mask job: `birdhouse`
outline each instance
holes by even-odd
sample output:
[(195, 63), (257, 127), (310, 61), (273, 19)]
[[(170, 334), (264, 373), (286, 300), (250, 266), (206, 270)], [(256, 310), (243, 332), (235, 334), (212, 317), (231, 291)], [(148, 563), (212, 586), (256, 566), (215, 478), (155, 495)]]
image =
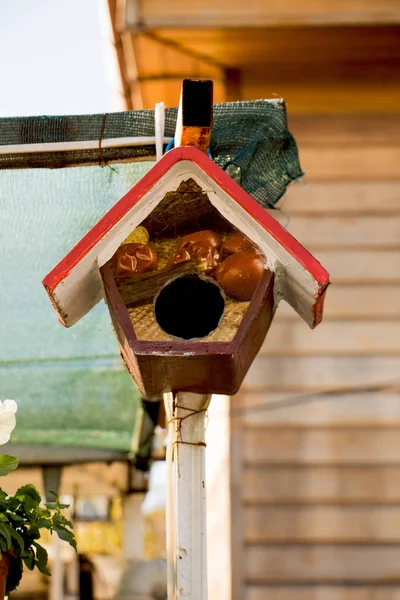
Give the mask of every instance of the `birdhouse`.
[(329, 281), (328, 273), (285, 229), (203, 152), (193, 147), (181, 146), (166, 153), (153, 167), (77, 244), (45, 278), (43, 283), (62, 324), (68, 327), (74, 325), (102, 298), (106, 300), (123, 359), (143, 394), (150, 397), (177, 390), (202, 393), (235, 394), (239, 388), (267, 333), (279, 301), (285, 299), (312, 328), (321, 321), (325, 291)]

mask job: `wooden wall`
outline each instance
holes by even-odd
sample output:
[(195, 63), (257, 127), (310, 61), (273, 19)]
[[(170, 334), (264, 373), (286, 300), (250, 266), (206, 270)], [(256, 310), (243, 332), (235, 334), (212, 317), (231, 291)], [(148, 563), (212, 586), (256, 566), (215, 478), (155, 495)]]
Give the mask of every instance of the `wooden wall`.
[[(395, 115), (344, 115), (296, 116), (289, 121), (299, 145), (303, 168), (309, 171), (303, 183), (292, 185), (281, 205), (290, 219), (288, 228), (331, 272), (332, 285), (328, 291), (324, 323), (312, 332), (288, 306), (280, 306), (269, 335), (240, 392), (231, 402), (233, 598), (248, 600), (400, 600), (400, 385), (394, 381), (400, 376), (400, 154), (399, 117)], [(324, 395), (323, 391), (343, 388), (342, 393)]]

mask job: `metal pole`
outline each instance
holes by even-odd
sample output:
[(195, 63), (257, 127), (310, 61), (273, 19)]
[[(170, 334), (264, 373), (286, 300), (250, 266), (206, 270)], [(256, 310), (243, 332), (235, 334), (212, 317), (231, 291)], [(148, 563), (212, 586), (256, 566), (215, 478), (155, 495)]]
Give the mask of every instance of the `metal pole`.
[[(169, 566), (168, 571), (168, 600), (207, 600), (207, 559), (206, 536), (206, 493), (205, 470), (205, 426), (206, 412), (212, 396), (181, 392), (174, 394), (166, 394), (164, 397), (171, 434), (168, 444), (173, 444), (173, 465), (171, 470), (167, 465), (173, 485), (173, 492), (167, 494), (167, 545)], [(172, 452), (168, 452), (168, 457), (171, 462)]]

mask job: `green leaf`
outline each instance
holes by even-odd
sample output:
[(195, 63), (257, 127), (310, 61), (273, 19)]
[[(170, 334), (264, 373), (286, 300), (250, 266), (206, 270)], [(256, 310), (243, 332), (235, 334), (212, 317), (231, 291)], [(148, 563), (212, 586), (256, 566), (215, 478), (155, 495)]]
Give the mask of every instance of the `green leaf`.
[(23, 503), (26, 510), (29, 511), (38, 507), (41, 501), (41, 497), (37, 489), (32, 484), (28, 484), (23, 486), (17, 490), (15, 496), (19, 501)]
[(5, 476), (14, 471), (18, 466), (18, 462), (17, 458), (7, 455), (0, 455), (0, 476)]
[(36, 524), (32, 524), (29, 528), (29, 535), (31, 539), (39, 539), (40, 537), (40, 533), (38, 527), (37, 528)]
[(39, 518), (36, 523), (37, 528), (40, 529), (51, 529), (52, 525), (52, 521), (49, 519), (43, 518)]
[(3, 523), (0, 523), (0, 533), (5, 539), (7, 543), (7, 546), (5, 550), (11, 549), (12, 545), (12, 543), (10, 531), (9, 527)]
[(22, 537), (15, 529), (11, 528), (10, 529), (10, 534), (12, 538), (16, 541), (22, 553), (24, 550), (24, 541)]
[(35, 565), (35, 557), (34, 553), (32, 549), (28, 549), (28, 550), (22, 553), (21, 556), (25, 564), (29, 570), (33, 570), (33, 569)]
[[(24, 522), (25, 520), (22, 516), (15, 514), (16, 513), (10, 514), (8, 512), (9, 521), (10, 519), (13, 523), (17, 523), (18, 524)], [(9, 510), (13, 510), (11, 509), (9, 508)]]
[(53, 518), (54, 526), (60, 526), (63, 528), (69, 527), (67, 528), (73, 529), (73, 524), (63, 515), (59, 513), (55, 514)]
[(55, 527), (54, 530), (57, 534), (61, 540), (68, 542), (75, 550), (76, 548), (76, 541), (73, 533), (63, 528), (59, 527)]
[(39, 504), (41, 501), (41, 497), (38, 491), (35, 486), (31, 484), (27, 484), (27, 485), (20, 487), (15, 494), (15, 495), (18, 499), (23, 500), (27, 497), (29, 497), (36, 501)]
[(46, 575), (50, 575), (50, 573), (47, 568), (48, 558), (48, 554), (46, 550), (39, 544), (35, 542), (34, 541), (35, 548), (36, 546), (37, 565), (39, 569), (42, 573)]

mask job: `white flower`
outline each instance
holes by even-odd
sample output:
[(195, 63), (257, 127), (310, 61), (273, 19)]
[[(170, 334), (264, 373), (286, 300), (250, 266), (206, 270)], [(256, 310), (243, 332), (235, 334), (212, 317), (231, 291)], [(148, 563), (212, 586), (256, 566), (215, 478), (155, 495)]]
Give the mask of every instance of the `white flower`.
[(9, 441), (11, 434), (15, 427), (16, 423), (16, 419), (15, 414), (17, 410), (17, 403), (13, 400), (9, 400), (7, 399), (2, 402), (0, 400), (0, 445), (7, 443)]

